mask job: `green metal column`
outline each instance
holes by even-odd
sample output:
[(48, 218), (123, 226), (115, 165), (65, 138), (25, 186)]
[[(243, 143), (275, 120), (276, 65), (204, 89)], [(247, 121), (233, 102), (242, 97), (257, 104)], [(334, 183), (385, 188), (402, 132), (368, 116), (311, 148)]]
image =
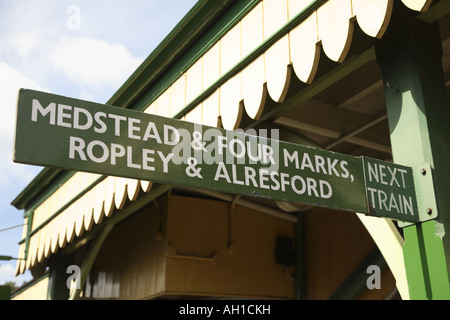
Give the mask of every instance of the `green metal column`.
[(411, 299), (450, 299), (449, 275), (450, 271), (450, 241), (447, 235), (450, 228), (450, 111), (446, 94), (441, 60), (442, 48), (438, 23), (428, 24), (414, 18), (414, 12), (409, 10), (399, 1), (395, 1), (394, 10), (389, 27), (383, 38), (376, 43), (377, 60), (382, 70), (394, 162), (409, 166), (413, 166), (430, 163), (432, 170), (423, 174), (433, 174), (434, 192), (416, 185), (417, 195), (430, 202), (430, 209), (438, 214), (437, 219), (404, 228), (405, 245), (403, 249), (410, 295)]

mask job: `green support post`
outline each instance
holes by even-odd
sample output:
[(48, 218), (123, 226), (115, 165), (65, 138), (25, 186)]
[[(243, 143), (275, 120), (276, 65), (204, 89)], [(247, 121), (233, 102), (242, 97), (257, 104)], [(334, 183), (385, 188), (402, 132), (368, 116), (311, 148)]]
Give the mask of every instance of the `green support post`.
[(426, 212), (437, 212), (437, 219), (410, 226), (404, 227), (405, 246), (403, 250), (409, 289), (411, 299), (436, 300), (450, 299), (449, 275), (450, 271), (450, 241), (447, 235), (450, 228), (450, 125), (450, 110), (446, 93), (441, 59), (443, 53), (438, 23), (430, 24), (420, 21), (414, 17), (414, 12), (406, 8), (400, 1), (396, 1), (390, 25), (384, 37), (376, 43), (377, 60), (382, 71), (393, 155), (394, 162), (404, 165), (413, 166), (429, 163), (432, 171), (422, 174), (431, 174), (434, 182), (434, 193), (416, 184), (416, 195), (430, 204)]
[(69, 275), (67, 272), (67, 267), (73, 263), (73, 257), (69, 255), (61, 254), (53, 255), (50, 262), (49, 275), (49, 281), (47, 293), (47, 300), (67, 300), (69, 296), (69, 289), (66, 284), (67, 279)]

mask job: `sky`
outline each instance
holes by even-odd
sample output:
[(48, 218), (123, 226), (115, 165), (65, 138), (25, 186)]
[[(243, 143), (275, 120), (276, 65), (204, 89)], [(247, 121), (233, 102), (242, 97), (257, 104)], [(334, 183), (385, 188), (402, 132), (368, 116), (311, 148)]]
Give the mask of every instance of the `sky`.
[[(0, 255), (17, 257), (23, 227), (11, 228), (23, 224), (23, 211), (17, 209), (10, 204), (43, 168), (34, 166), (13, 163), (12, 159), (17, 95), (19, 88), (28, 88), (105, 104), (126, 80), (194, 5), (197, 0), (69, 0), (0, 0), (0, 106), (2, 113), (0, 117)], [(0, 285), (10, 281), (20, 285), (31, 279), (30, 272), (15, 278), (16, 260), (0, 261)]]

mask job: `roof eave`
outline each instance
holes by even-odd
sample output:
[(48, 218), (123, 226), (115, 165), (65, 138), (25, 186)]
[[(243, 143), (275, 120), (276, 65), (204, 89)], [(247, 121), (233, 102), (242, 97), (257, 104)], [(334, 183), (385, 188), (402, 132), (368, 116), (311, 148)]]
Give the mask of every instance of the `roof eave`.
[(130, 107), (139, 97), (142, 94), (163, 75), (166, 70), (172, 65), (195, 43), (228, 8), (239, 0), (223, 0), (219, 1), (207, 0), (199, 0), (195, 5), (157, 47), (118, 90), (107, 103), (111, 105), (122, 107)]

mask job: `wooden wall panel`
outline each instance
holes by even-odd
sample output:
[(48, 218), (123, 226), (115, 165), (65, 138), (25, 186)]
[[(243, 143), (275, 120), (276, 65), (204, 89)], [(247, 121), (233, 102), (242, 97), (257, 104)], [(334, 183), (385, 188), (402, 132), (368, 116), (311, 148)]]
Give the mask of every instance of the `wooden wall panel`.
[(157, 100), (157, 115), (164, 117), (170, 117), (170, 111), (171, 95), (172, 87), (169, 87)]
[(203, 101), (202, 106), (202, 124), (214, 127), (217, 127), (218, 125), (219, 120), (218, 120), (220, 112), (219, 101), (219, 90), (216, 90), (213, 94)]
[(263, 7), (264, 29), (264, 39), (267, 39), (269, 37), (282, 27), (288, 20), (288, 11), (287, 0), (263, 0)]
[(242, 24), (238, 23), (223, 36), (220, 42), (220, 75), (224, 75), (230, 71), (241, 59), (241, 25)]
[[(275, 263), (269, 263), (268, 266), (268, 287), (271, 294), (276, 297), (293, 297), (294, 295), (293, 289), (295, 285), (295, 281), (294, 276), (295, 266), (290, 266), (290, 267), (279, 265)], [(272, 240), (279, 236), (291, 238), (294, 244), (293, 225), (286, 222), (280, 219), (267, 219), (267, 236), (269, 240), (268, 242), (269, 262), (273, 261), (275, 253), (275, 241)]]
[(230, 276), (228, 281), (230, 291), (239, 294), (243, 294), (247, 293), (247, 289), (249, 286), (249, 279), (248, 275), (249, 269), (249, 246), (243, 244), (248, 242), (249, 238), (249, 235), (247, 227), (249, 224), (249, 218), (247, 214), (245, 214), (245, 208), (239, 207), (235, 207), (230, 216), (230, 220), (233, 227), (231, 230), (231, 242), (235, 249), (229, 260), (229, 272)]
[[(308, 300), (324, 300), (329, 298), (371, 251), (376, 246), (371, 237), (355, 214), (320, 208), (315, 208), (305, 214), (305, 241), (306, 283), (305, 295)], [(383, 272), (382, 283), (383, 290), (369, 290), (362, 295), (360, 299), (373, 299), (384, 298), (390, 292), (395, 289), (395, 282), (389, 269)]]
[(140, 299), (152, 297), (162, 293), (165, 287), (165, 243), (164, 239), (158, 240), (158, 211), (155, 206), (151, 204), (137, 212), (123, 222), (116, 226), (105, 241), (98, 255), (87, 282), (85, 292), (86, 297), (101, 299)]
[(202, 124), (202, 106), (201, 104), (199, 105), (188, 113), (186, 115), (184, 119), (184, 120), (189, 122)]
[(203, 58), (200, 58), (192, 67), (187, 70), (186, 75), (186, 104), (188, 104), (193, 100), (199, 95), (200, 95), (203, 90)]
[[(170, 196), (167, 223), (168, 233), (168, 248), (175, 247), (179, 257), (168, 255), (167, 259), (166, 286), (166, 294), (189, 294), (217, 296), (261, 297), (274, 298), (294, 298), (294, 282), (286, 274), (285, 267), (275, 264), (275, 242), (276, 236), (293, 237), (293, 224), (248, 208), (237, 206), (230, 212), (230, 205), (224, 202), (177, 196)], [(213, 256), (218, 253), (218, 264), (214, 265), (210, 262), (184, 258), (188, 256), (206, 258)]]
[[(333, 271), (330, 276), (330, 291), (334, 292), (339, 286), (348, 273), (347, 267), (348, 263), (343, 258), (340, 250), (329, 250), (329, 257), (330, 265), (333, 266)], [(328, 220), (327, 225), (328, 233), (333, 236), (333, 243), (338, 247), (345, 247), (346, 241), (345, 221), (345, 217), (341, 214), (335, 214), (331, 213), (327, 215)]]
[(274, 252), (268, 252), (269, 246), (267, 235), (267, 228), (265, 216), (253, 211), (247, 211), (248, 219), (249, 219), (247, 227), (248, 241), (247, 239), (248, 249), (248, 276), (249, 282), (248, 293), (251, 295), (268, 295), (268, 290), (267, 286), (268, 278), (268, 272), (269, 254)]
[(175, 81), (171, 88), (171, 93), (170, 110), (169, 117), (173, 117), (176, 115), (185, 107), (186, 103), (186, 74), (183, 74), (180, 78)]
[[(227, 204), (221, 202), (201, 200), (195, 198), (171, 196), (168, 204), (167, 229), (168, 246), (176, 249), (177, 256), (188, 256), (202, 258), (210, 258), (215, 254), (224, 255), (227, 247), (227, 229), (223, 229), (228, 225), (227, 212)], [(225, 269), (222, 264), (213, 267), (211, 262), (177, 258), (169, 255), (167, 259), (167, 266), (166, 291), (176, 293), (205, 293), (211, 290), (225, 290), (226, 286), (221, 280), (224, 276)]]
[(203, 88), (204, 90), (212, 86), (215, 81), (220, 77), (221, 71), (220, 67), (221, 63), (221, 43), (219, 40), (203, 57)]
[(329, 238), (326, 220), (326, 213), (321, 210), (313, 210), (313, 217), (311, 217), (311, 212), (307, 213), (305, 220), (306, 255), (305, 259), (306, 263), (307, 293), (307, 299), (327, 299), (331, 294), (331, 288), (329, 287), (330, 279), (330, 274), (329, 247), (328, 249)]

